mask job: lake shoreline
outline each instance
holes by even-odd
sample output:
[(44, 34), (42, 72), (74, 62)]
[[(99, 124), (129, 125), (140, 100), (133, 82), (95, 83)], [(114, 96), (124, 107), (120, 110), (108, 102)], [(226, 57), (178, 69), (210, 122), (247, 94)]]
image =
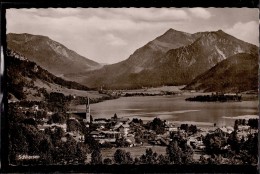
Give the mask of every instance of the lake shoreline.
[[(105, 100), (105, 101), (93, 104), (90, 104), (91, 114), (95, 120), (95, 118), (110, 118), (116, 113), (120, 117), (126, 117), (131, 119), (136, 118), (141, 119), (145, 122), (151, 121), (153, 118), (157, 117), (167, 121), (174, 122), (192, 122), (192, 124), (201, 125), (205, 128), (205, 125), (212, 125), (215, 123), (218, 125), (233, 125), (234, 121), (235, 120), (223, 118), (224, 117), (232, 117), (244, 115), (258, 115), (258, 101), (256, 100), (237, 102), (193, 102), (185, 101), (185, 97), (198, 94), (190, 93), (186, 93), (182, 95), (158, 96), (149, 96), (121, 97), (114, 100)], [(86, 105), (77, 105), (72, 109), (84, 112)]]

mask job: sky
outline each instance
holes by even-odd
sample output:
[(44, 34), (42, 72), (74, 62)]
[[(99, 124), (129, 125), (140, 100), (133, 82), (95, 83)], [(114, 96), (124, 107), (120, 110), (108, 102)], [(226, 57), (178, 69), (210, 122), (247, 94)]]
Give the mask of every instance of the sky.
[(8, 9), (6, 13), (6, 25), (7, 33), (26, 33), (46, 36), (62, 44), (68, 48), (89, 59), (102, 63), (112, 64), (127, 59), (137, 49), (141, 47), (150, 41), (161, 35), (171, 28), (190, 33), (194, 33), (204, 31), (216, 31), (220, 29), (227, 33), (252, 44), (259, 45), (259, 20), (258, 9), (240, 8), (54, 8), (38, 9), (32, 8), (30, 9)]

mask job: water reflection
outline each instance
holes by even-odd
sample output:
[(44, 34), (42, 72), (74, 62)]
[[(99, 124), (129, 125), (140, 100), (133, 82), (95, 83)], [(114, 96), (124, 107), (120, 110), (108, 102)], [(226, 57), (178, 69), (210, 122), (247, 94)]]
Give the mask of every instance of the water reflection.
[[(124, 97), (114, 100), (110, 100), (95, 104), (91, 104), (91, 115), (95, 118), (108, 118), (112, 117), (116, 112), (119, 117), (141, 118), (145, 121), (152, 120), (155, 116), (170, 121), (190, 121), (197, 122), (216, 123), (220, 125), (233, 125), (234, 120), (230, 119), (224, 119), (223, 116), (227, 117), (231, 117), (245, 115), (256, 115), (258, 112), (258, 101), (229, 102), (224, 103), (206, 102), (191, 102), (185, 101), (186, 96), (148, 96), (144, 97)], [(79, 110), (84, 109), (85, 106), (78, 106), (77, 109)]]

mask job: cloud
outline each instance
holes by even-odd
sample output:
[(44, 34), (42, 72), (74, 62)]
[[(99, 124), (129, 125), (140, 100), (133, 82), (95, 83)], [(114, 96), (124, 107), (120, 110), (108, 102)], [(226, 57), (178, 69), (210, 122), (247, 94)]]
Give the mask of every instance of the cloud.
[(234, 24), (231, 28), (224, 29), (224, 31), (242, 40), (247, 42), (252, 43), (258, 46), (259, 44), (259, 24), (255, 21), (251, 21), (244, 23), (238, 22)]
[(78, 17), (84, 19), (95, 16), (104, 19), (120, 19), (129, 20), (131, 19), (136, 21), (136, 22), (140, 21), (155, 22), (163, 22), (174, 21), (185, 20), (189, 19), (189, 15), (187, 13), (184, 9), (168, 8), (87, 8), (87, 10), (83, 8), (58, 8), (38, 9), (32, 8), (30, 9), (21, 9), (22, 12), (34, 15), (45, 17), (59, 18), (73, 15)]
[(118, 37), (117, 37), (110, 33), (111, 34), (106, 35), (105, 40), (107, 40), (107, 42), (109, 45), (116, 46), (122, 46), (127, 45), (127, 42), (126, 42), (122, 39)]
[[(44, 9), (39, 9), (33, 8), (31, 9), (8, 9), (6, 14), (7, 24), (7, 32), (22, 33), (28, 33), (47, 36), (54, 40), (63, 44), (67, 47), (86, 57), (99, 62), (114, 63), (118, 62), (129, 57), (134, 51), (162, 34), (170, 28), (191, 33), (202, 31), (209, 31), (221, 29), (238, 38), (253, 43), (258, 42), (258, 28), (254, 27), (258, 25), (258, 11), (255, 10), (235, 9), (231, 12), (227, 9), (207, 8), (209, 9), (195, 8), (191, 9), (185, 8), (84, 8), (76, 8), (56, 9), (52, 8)], [(237, 15), (238, 12), (243, 18), (238, 18)], [(203, 19), (211, 19), (209, 20), (201, 20)]]
[(212, 16), (210, 12), (205, 9), (201, 8), (192, 8), (188, 10), (190, 11), (189, 12), (193, 15), (198, 18), (207, 19), (208, 19)]
[(48, 9), (42, 8), (37, 8), (39, 9), (34, 8), (31, 8), (27, 9), (21, 9), (19, 10), (23, 13), (37, 16), (46, 17), (58, 18), (75, 15), (80, 15), (80, 14), (83, 9), (79, 8), (46, 8)]
[(119, 16), (121, 16), (121, 18), (128, 18), (138, 21), (157, 22), (163, 22), (176, 21), (185, 20), (189, 19), (189, 17), (185, 10), (170, 8), (146, 8), (144, 11), (144, 8), (122, 8), (118, 9), (110, 9), (110, 13), (111, 12)]

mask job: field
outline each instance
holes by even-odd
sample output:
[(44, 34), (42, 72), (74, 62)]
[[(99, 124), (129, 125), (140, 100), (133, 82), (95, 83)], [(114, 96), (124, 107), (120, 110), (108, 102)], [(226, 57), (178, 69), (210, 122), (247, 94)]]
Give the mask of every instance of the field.
[[(130, 152), (133, 158), (138, 157), (138, 158), (143, 154), (145, 154), (146, 149), (150, 148), (159, 155), (161, 154), (165, 155), (166, 153), (166, 147), (164, 146), (152, 146), (148, 145), (146, 146), (129, 147), (119, 148), (121, 149), (127, 151), (125, 152)], [(102, 149), (101, 151), (103, 159), (106, 158), (110, 158), (112, 159), (115, 152), (118, 148), (112, 148), (110, 149)]]
[(44, 81), (38, 80), (36, 80), (35, 83), (36, 86), (43, 87), (45, 88), (47, 92), (59, 92), (64, 94), (65, 95), (73, 95), (85, 97), (87, 96), (93, 99), (100, 98), (102, 98), (104, 96), (108, 96), (104, 94), (99, 94), (99, 92), (97, 91), (88, 91), (72, 89), (69, 89), (56, 84), (52, 84)]

